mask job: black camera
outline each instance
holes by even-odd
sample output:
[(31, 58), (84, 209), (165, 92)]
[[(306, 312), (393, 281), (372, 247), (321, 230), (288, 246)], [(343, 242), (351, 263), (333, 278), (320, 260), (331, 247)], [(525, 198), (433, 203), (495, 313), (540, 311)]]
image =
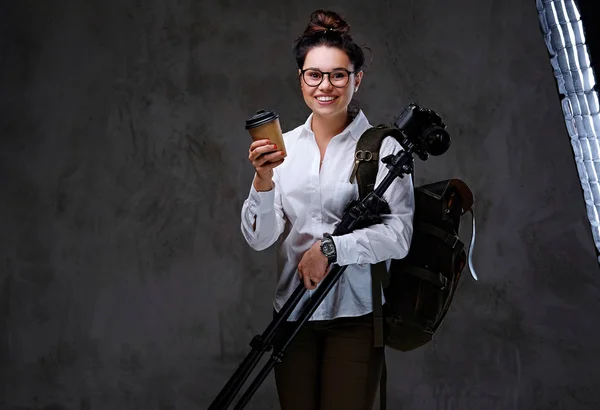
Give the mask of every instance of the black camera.
[(450, 136), (446, 130), (446, 126), (439, 115), (432, 110), (420, 107), (414, 103), (410, 103), (394, 122), (394, 126), (403, 132), (406, 140), (400, 143), (406, 151), (410, 147), (421, 159), (426, 160), (428, 155), (437, 156), (442, 154), (447, 151), (450, 145)]

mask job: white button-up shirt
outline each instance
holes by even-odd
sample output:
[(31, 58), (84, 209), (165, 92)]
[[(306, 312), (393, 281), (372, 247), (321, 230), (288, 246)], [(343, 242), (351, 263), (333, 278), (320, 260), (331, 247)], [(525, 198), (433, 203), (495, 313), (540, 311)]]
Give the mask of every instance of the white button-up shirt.
[[(357, 140), (371, 126), (361, 110), (353, 121), (339, 134), (333, 137), (328, 145), (320, 168), (320, 151), (311, 128), (312, 113), (304, 124), (283, 134), (288, 155), (282, 164), (275, 168), (273, 178), (274, 188), (265, 192), (257, 192), (252, 185), (241, 211), (241, 231), (248, 244), (257, 251), (269, 248), (283, 235), (278, 252), (278, 281), (273, 304), (277, 312), (300, 283), (297, 266), (305, 252), (325, 233), (332, 233), (343, 215), (343, 209), (351, 200), (359, 198), (358, 184), (349, 182), (354, 163), (354, 156)], [(414, 207), (414, 197), (412, 181), (409, 174), (401, 178), (396, 178), (383, 196), (390, 206), (391, 214), (384, 215), (383, 223), (354, 231), (348, 234), (334, 237), (338, 266), (348, 265), (345, 271), (309, 320), (325, 320), (345, 316), (360, 316), (372, 311), (371, 264), (392, 259), (400, 259), (406, 256), (412, 236)], [(380, 159), (403, 148), (392, 136), (385, 138), (381, 144), (379, 166), (376, 185), (387, 175), (387, 168)], [(288, 320), (296, 319), (301, 308), (316, 290), (307, 290)]]

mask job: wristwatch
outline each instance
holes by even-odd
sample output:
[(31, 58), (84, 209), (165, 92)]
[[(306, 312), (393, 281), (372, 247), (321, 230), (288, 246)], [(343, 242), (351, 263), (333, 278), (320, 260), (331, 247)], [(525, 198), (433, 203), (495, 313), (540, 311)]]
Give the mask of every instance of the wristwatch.
[(320, 249), (322, 253), (326, 256), (330, 264), (336, 262), (337, 258), (336, 247), (335, 249), (335, 244), (331, 235), (326, 233), (322, 237)]

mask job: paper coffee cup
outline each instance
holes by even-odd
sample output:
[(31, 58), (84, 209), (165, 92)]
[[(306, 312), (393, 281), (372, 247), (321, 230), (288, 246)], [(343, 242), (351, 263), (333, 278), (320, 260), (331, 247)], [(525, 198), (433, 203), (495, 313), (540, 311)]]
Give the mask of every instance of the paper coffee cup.
[(246, 120), (245, 128), (250, 134), (254, 141), (265, 139), (268, 139), (277, 146), (277, 150), (283, 151), (285, 157), (287, 156), (281, 128), (279, 120), (279, 116), (276, 112), (267, 110), (258, 110), (253, 116)]

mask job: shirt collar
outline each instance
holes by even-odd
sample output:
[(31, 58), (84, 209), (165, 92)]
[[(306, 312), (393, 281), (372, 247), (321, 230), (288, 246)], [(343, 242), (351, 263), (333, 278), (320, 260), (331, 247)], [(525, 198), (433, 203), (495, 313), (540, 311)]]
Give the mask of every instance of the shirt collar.
[[(358, 141), (363, 132), (370, 127), (370, 125), (365, 115), (361, 109), (358, 113), (353, 120), (339, 135), (350, 135), (354, 140)], [(313, 117), (313, 113), (311, 113), (303, 125), (304, 135), (311, 135), (313, 132), (311, 126), (311, 122)]]

